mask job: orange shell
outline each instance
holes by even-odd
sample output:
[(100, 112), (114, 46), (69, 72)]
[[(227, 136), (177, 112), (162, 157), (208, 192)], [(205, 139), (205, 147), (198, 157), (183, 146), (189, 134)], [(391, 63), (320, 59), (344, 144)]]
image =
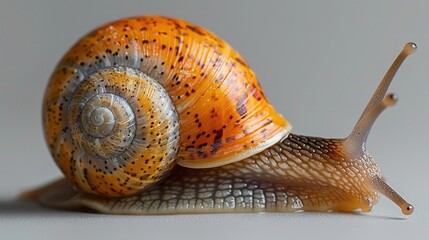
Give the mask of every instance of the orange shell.
[[(61, 102), (61, 95), (76, 88), (82, 79), (98, 70), (112, 66), (123, 66), (138, 69), (159, 82), (169, 94), (179, 115), (180, 131), (180, 146), (178, 163), (184, 166), (196, 168), (214, 167), (241, 160), (265, 149), (282, 139), (290, 132), (291, 126), (268, 102), (253, 72), (239, 54), (225, 42), (207, 30), (181, 20), (157, 16), (146, 16), (125, 19), (110, 23), (99, 28), (87, 35), (68, 51), (59, 64), (51, 79), (51, 85), (45, 94), (45, 104), (54, 101)], [(46, 131), (46, 137), (49, 144), (56, 140), (52, 132)], [(75, 73), (83, 75), (80, 80), (70, 81)]]

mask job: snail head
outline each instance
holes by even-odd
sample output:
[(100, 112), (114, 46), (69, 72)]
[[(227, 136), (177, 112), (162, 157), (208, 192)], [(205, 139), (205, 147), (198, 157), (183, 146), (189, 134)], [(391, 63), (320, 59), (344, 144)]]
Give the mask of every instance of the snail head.
[[(365, 169), (365, 188), (375, 193), (380, 193), (387, 197), (400, 207), (404, 215), (408, 215), (412, 214), (414, 209), (412, 205), (407, 202), (384, 181), (377, 166), (372, 158), (366, 150), (366, 141), (370, 131), (374, 123), (383, 110), (396, 104), (398, 100), (397, 94), (386, 92), (392, 80), (400, 66), (407, 57), (415, 52), (417, 48), (416, 44), (409, 42), (404, 47), (389, 69), (380, 83), (355, 126), (351, 133), (343, 142), (344, 151), (347, 158), (352, 159)], [(368, 201), (367, 209), (361, 209), (369, 211), (374, 201)]]

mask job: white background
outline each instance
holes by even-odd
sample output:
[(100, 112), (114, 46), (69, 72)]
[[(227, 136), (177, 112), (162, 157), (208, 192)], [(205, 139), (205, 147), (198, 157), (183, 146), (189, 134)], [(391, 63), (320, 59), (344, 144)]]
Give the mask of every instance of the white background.
[[(429, 36), (429, 1), (332, 1), (193, 1), (189, 0), (163, 1), (41, 1), (3, 1), (0, 7), (0, 239), (98, 239), (102, 240), (123, 238), (146, 239), (152, 238), (165, 239), (291, 239), (365, 239), (369, 238), (394, 239), (429, 239), (428, 177), (429, 161), (427, 153), (429, 128), (428, 92)], [(242, 54), (257, 74), (266, 94), (275, 108), (293, 123), (295, 133), (328, 137), (343, 137), (348, 134), (388, 67), (407, 41), (415, 41), (419, 48), (416, 54), (407, 59), (389, 90), (398, 93), (400, 101), (397, 106), (386, 111), (376, 124), (369, 138), (368, 148), (379, 164), (386, 179), (402, 196), (415, 206), (415, 214), (407, 218), (403, 217), (398, 207), (383, 198), (370, 214), (316, 213), (270, 214), (184, 215), (174, 216), (115, 216), (47, 210), (32, 204), (20, 203), (13, 199), (22, 191), (62, 176), (51, 159), (44, 142), (41, 125), (41, 105), (43, 93), (50, 75), (56, 63), (69, 47), (84, 34), (105, 22), (128, 16), (156, 14), (182, 18), (211, 30), (226, 40)]]

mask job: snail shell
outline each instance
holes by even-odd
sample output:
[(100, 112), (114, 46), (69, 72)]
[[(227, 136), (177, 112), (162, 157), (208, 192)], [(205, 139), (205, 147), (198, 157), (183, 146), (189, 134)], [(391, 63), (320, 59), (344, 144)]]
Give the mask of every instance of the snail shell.
[(53, 74), (45, 94), (43, 118), (46, 141), (56, 162), (69, 181), (61, 180), (31, 192), (23, 193), (23, 198), (36, 200), (43, 205), (71, 209), (84, 207), (107, 213), (150, 214), (214, 212), (295, 211), (351, 211), (358, 209), (367, 212), (377, 203), (380, 192), (399, 206), (404, 214), (410, 215), (415, 209), (385, 182), (377, 165), (366, 149), (366, 140), (373, 124), (383, 110), (397, 102), (396, 94), (386, 94), (393, 77), (404, 60), (416, 50), (415, 43), (407, 43), (385, 75), (348, 138), (328, 139), (289, 134), (291, 126), (268, 102), (252, 71), (241, 57), (226, 43), (208, 31), (184, 21), (162, 17), (150, 16), (124, 19), (103, 26), (84, 37), (64, 55)]
[(207, 30), (180, 20), (154, 16), (124, 19), (102, 26), (81, 39), (66, 53), (54, 71), (45, 94), (43, 106), (43, 117), (45, 136), (51, 153), (57, 164), (68, 179), (81, 189), (90, 193), (109, 197), (131, 195), (143, 190), (164, 178), (176, 164), (192, 168), (202, 168), (215, 167), (242, 160), (266, 149), (287, 136), (291, 128), (290, 124), (269, 104), (253, 72), (242, 58), (225, 42)]

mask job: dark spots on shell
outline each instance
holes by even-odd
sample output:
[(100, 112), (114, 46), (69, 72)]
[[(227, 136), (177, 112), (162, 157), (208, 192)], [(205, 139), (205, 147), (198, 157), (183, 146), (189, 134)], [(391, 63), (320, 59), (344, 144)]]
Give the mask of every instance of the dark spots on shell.
[(178, 60), (178, 62), (182, 62), (184, 59), (183, 55), (182, 57), (181, 55)]
[(251, 94), (253, 98), (254, 98), (258, 101), (260, 101), (264, 96), (264, 95), (260, 87), (257, 86), (253, 83), (252, 85), (248, 85), (247, 88), (249, 92), (249, 94)]
[(236, 57), (235, 60), (242, 65), (246, 67), (248, 67), (248, 66), (244, 61), (242, 58)]
[(205, 36), (205, 34), (203, 30), (197, 26), (195, 26), (187, 25), (186, 27), (193, 32), (201, 36)]
[(272, 121), (271, 119), (266, 119), (268, 120), (265, 120), (262, 126), (263, 127), (264, 127), (269, 124), (273, 122)]
[(178, 81), (179, 79), (179, 75), (178, 77), (177, 73), (175, 73), (172, 78), (172, 80), (174, 80)]
[(175, 38), (181, 45), (183, 43), (183, 39), (179, 36), (175, 36)]
[(215, 82), (216, 84), (221, 82), (224, 78), (225, 76), (223, 74), (219, 74), (216, 79)]
[(142, 43), (144, 44), (148, 44), (150, 42), (147, 40), (143, 40)]
[(236, 139), (236, 137), (234, 136), (229, 136), (231, 137), (227, 137), (225, 140), (226, 143), (227, 141), (227, 143)]
[(202, 151), (202, 149), (198, 148), (197, 151), (198, 156), (201, 158), (208, 158), (208, 154)]
[(174, 25), (177, 30), (178, 28), (178, 30), (183, 28), (182, 25), (181, 25), (174, 19), (170, 18), (170, 20)]
[(211, 111), (210, 116), (213, 120), (214, 119), (218, 118), (218, 114), (216, 110), (215, 109), (214, 107)]
[(236, 110), (238, 114), (239, 114), (241, 118), (244, 118), (246, 116), (247, 112), (246, 103), (247, 98), (247, 94), (245, 91), (240, 97), (237, 102), (236, 105)]
[(162, 44), (161, 48), (162, 50), (166, 49), (166, 45), (164, 44)]
[(196, 149), (200, 149), (200, 150), (208, 145), (205, 141), (204, 143), (203, 143), (197, 146), (199, 147)]
[(214, 136), (214, 141), (212, 145), (212, 149), (211, 154), (215, 154), (218, 150), (219, 148), (222, 144), (223, 129), (221, 129), (217, 131), (215, 137)]
[(89, 185), (88, 171), (87, 167), (86, 169), (85, 167), (83, 170), (84, 175), (83, 173), (83, 176), (86, 182), (88, 182)]

